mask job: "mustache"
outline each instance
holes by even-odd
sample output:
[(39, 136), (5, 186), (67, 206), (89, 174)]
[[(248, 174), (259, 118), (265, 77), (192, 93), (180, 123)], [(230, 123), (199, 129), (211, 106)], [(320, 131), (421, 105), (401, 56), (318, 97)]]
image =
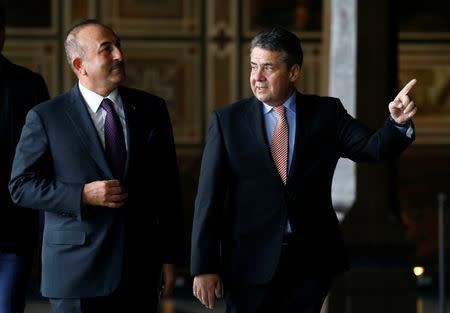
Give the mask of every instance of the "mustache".
[(119, 69), (123, 69), (124, 67), (124, 62), (122, 61), (117, 61), (111, 66), (111, 70), (116, 69), (116, 68)]

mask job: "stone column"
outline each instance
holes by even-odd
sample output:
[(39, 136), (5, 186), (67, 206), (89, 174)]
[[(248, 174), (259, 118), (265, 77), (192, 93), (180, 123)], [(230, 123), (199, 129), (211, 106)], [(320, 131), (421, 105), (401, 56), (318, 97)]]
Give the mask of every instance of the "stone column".
[[(330, 96), (340, 98), (346, 109), (352, 116), (356, 117), (356, 78), (357, 60), (356, 56), (357, 48), (357, 14), (356, 9), (357, 0), (327, 0), (325, 4), (325, 11), (329, 12), (329, 28), (325, 26), (325, 33), (329, 35), (329, 91)], [(355, 164), (347, 159), (341, 159), (338, 163), (333, 180), (332, 193), (333, 203), (339, 219), (342, 220), (353, 205), (355, 200), (356, 186), (356, 171)]]
[[(409, 258), (413, 249), (405, 240), (401, 223), (394, 214), (396, 205), (396, 172), (395, 161), (377, 164), (358, 164), (356, 168), (356, 193), (355, 201), (342, 223), (343, 234), (349, 251), (352, 269), (338, 279), (330, 294), (328, 305), (328, 313), (380, 313), (411, 313), (415, 312), (416, 291), (415, 280)], [(348, 27), (344, 22), (352, 23), (356, 18), (356, 71), (352, 79), (351, 69), (345, 67), (333, 74), (332, 70), (329, 75), (338, 75), (329, 79), (338, 79), (340, 86), (337, 88), (350, 94), (356, 84), (356, 111), (358, 118), (368, 126), (374, 129), (380, 127), (388, 116), (388, 104), (398, 89), (397, 82), (397, 32), (395, 14), (395, 1), (383, 0), (371, 1), (329, 0), (333, 3), (331, 13), (332, 19), (341, 19), (343, 27)], [(332, 62), (340, 64), (340, 58), (352, 53), (354, 43), (350, 36), (343, 36), (332, 31), (332, 36), (338, 36), (330, 40), (339, 46), (340, 54), (331, 54)], [(353, 17), (347, 2), (353, 2)]]

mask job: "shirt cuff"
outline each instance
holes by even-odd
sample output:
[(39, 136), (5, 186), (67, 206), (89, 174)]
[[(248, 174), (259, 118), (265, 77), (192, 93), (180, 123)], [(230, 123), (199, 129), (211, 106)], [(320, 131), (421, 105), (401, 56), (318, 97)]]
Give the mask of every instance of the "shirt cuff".
[(398, 123), (390, 116), (389, 118), (390, 120), (399, 131), (407, 137), (410, 138), (412, 138), (414, 133), (414, 129), (413, 129), (411, 121), (406, 122), (408, 123), (402, 124)]

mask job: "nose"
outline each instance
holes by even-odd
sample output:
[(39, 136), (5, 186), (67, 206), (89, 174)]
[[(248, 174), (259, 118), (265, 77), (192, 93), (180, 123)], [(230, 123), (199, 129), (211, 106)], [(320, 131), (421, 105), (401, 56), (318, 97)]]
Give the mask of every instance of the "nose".
[(120, 48), (116, 46), (114, 48), (114, 53), (113, 55), (115, 60), (119, 60), (122, 61), (123, 59), (123, 54)]
[(261, 81), (265, 80), (265, 78), (261, 69), (260, 68), (256, 68), (252, 70), (252, 75), (253, 79), (257, 81)]

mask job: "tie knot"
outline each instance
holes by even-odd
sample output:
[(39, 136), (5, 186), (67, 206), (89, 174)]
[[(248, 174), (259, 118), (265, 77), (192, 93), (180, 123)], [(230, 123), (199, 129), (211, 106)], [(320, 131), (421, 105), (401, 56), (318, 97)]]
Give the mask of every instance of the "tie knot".
[(114, 111), (113, 106), (113, 102), (108, 98), (104, 98), (101, 103), (100, 106), (109, 113), (113, 112)]
[(278, 115), (279, 117), (283, 118), (285, 115), (285, 107), (282, 105), (278, 106), (273, 107), (273, 108)]

